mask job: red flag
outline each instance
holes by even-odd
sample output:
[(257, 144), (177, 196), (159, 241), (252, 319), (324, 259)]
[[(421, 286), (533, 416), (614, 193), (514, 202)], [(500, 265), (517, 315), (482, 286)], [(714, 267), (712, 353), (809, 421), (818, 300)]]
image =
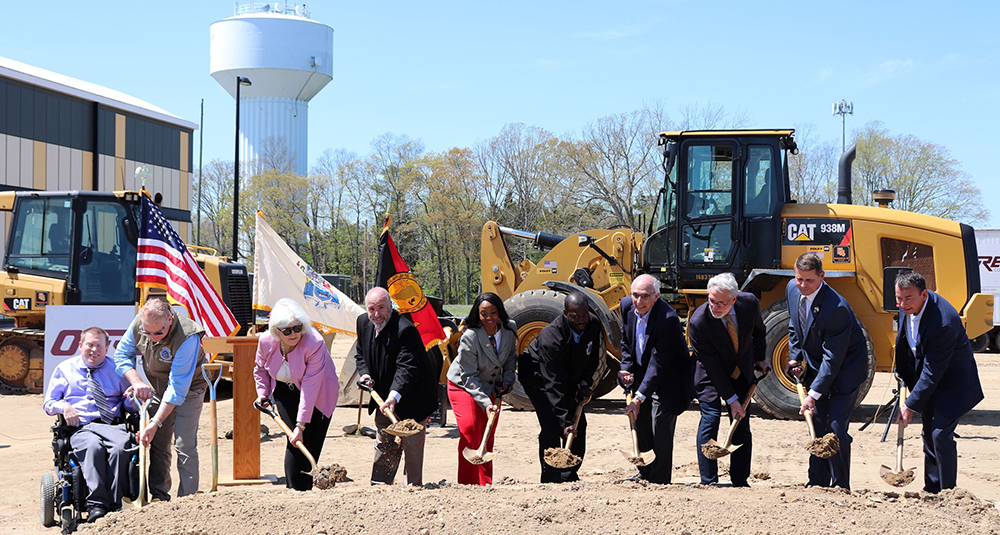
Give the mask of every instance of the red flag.
[(136, 275), (137, 287), (156, 287), (166, 290), (169, 297), (186, 308), (191, 319), (204, 327), (209, 336), (218, 337), (231, 336), (239, 330), (240, 326), (185, 245), (144, 190), (141, 201), (140, 231)]
[(425, 347), (429, 347), (446, 338), (445, 334), (433, 308), (429, 303), (406, 263), (401, 257), (388, 231), (390, 220), (386, 219), (380, 238), (379, 257), (376, 279), (378, 286), (386, 288), (401, 314), (407, 315), (418, 329)]

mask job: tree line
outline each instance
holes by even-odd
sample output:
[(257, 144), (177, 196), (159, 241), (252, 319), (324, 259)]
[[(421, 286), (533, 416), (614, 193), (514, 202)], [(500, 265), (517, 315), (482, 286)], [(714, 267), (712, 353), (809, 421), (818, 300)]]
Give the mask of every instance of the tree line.
[[(439, 152), (428, 151), (419, 139), (385, 132), (371, 141), (369, 154), (327, 149), (306, 177), (294, 174), (283, 139), (266, 140), (258, 162), (242, 173), (239, 219), (241, 260), (253, 269), (255, 212), (259, 211), (291, 248), (319, 272), (350, 275), (359, 295), (375, 276), (379, 235), (386, 213), (392, 217), (390, 231), (400, 252), (415, 273), (425, 292), (449, 303), (470, 303), (480, 289), (480, 231), (487, 220), (531, 232), (543, 231), (567, 235), (589, 228), (626, 226), (639, 229), (651, 213), (664, 177), (657, 133), (668, 130), (747, 128), (752, 123), (746, 112), (710, 105), (681, 107), (674, 120), (660, 105), (649, 105), (635, 111), (602, 117), (582, 127), (578, 133), (558, 136), (540, 127), (518, 123), (506, 124), (497, 135), (468, 147), (455, 147)], [(986, 221), (989, 216), (980, 191), (945, 147), (908, 135), (893, 135), (877, 120), (852, 132), (859, 151), (853, 167), (855, 204), (870, 204), (873, 189), (894, 189), (898, 193), (895, 207), (974, 224)], [(799, 153), (789, 159), (792, 197), (800, 203), (836, 202), (839, 145), (816, 139), (813, 125), (795, 127)], [(193, 206), (201, 199), (201, 213), (195, 215), (201, 245), (231, 252), (233, 161), (213, 160), (195, 186)], [(537, 260), (543, 254), (522, 240), (508, 240), (512, 258)]]

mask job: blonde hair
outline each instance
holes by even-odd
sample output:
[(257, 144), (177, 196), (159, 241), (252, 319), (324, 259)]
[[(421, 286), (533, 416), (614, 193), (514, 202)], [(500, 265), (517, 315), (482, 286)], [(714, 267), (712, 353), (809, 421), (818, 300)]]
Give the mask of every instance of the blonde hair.
[(276, 302), (269, 315), (268, 330), (272, 337), (280, 340), (278, 330), (287, 327), (296, 323), (300, 323), (303, 327), (303, 334), (307, 334), (314, 331), (310, 318), (298, 303), (288, 298), (281, 298)]

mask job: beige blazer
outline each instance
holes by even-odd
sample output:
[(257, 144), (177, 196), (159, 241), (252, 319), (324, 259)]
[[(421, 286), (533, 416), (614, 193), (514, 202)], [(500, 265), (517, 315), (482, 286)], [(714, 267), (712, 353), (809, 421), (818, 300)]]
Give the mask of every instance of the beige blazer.
[(457, 356), (452, 362), (447, 374), (448, 381), (464, 389), (472, 396), (479, 406), (485, 410), (492, 404), (490, 397), (493, 393), (495, 386), (505, 382), (513, 383), (515, 379), (516, 353), (516, 325), (511, 320), (506, 328), (501, 331), (499, 352), (493, 348), (483, 327), (467, 329), (461, 337)]

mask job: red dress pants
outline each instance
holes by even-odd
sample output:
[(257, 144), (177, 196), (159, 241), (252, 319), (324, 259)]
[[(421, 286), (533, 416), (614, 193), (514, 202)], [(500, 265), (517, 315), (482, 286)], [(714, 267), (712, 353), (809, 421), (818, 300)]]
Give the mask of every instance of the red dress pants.
[[(485, 431), (488, 418), (487, 413), (480, 407), (466, 390), (448, 381), (448, 396), (460, 435), (458, 445), (458, 483), (472, 485), (488, 485), (492, 483), (493, 466), (492, 461), (479, 465), (474, 465), (468, 462), (462, 454), (463, 450), (467, 447), (474, 450), (478, 449)], [(493, 451), (494, 438), (497, 422), (495, 422), (493, 431), (488, 438), (486, 452)]]

